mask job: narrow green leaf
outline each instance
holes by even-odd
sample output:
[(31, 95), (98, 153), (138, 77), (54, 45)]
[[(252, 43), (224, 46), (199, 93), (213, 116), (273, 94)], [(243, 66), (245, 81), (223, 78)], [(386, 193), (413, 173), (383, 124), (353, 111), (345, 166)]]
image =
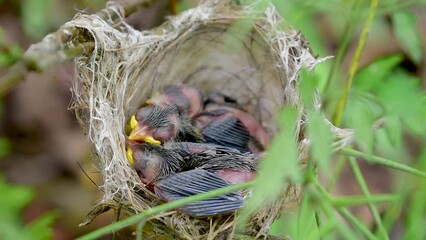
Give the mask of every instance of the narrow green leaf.
[(395, 68), (404, 58), (400, 55), (392, 55), (377, 59), (361, 69), (357, 72), (354, 78), (354, 89), (361, 91), (370, 91), (379, 88), (382, 82), (386, 76), (390, 74), (391, 70)]
[(347, 126), (354, 129), (355, 133), (355, 138), (356, 142), (364, 152), (371, 152), (373, 148), (374, 140), (374, 134), (372, 126), (376, 118), (374, 114), (371, 110), (369, 105), (367, 105), (359, 99), (351, 98), (345, 111), (345, 121), (347, 122)]
[(43, 215), (30, 223), (26, 226), (25, 231), (25, 235), (27, 239), (36, 240), (41, 240), (52, 239), (53, 234), (51, 229), (50, 228), (50, 227), (55, 219), (56, 215), (54, 212), (48, 212)]
[(304, 70), (302, 70), (300, 74), (300, 89), (301, 99), (303, 103), (305, 108), (311, 110), (313, 109), (314, 99), (314, 94), (317, 86), (316, 85), (318, 81), (318, 80), (317, 76)]
[(2, 195), (8, 197), (0, 197), (0, 219), (5, 218), (6, 220), (9, 219), (13, 221), (14, 218), (17, 222), (20, 211), (25, 207), (24, 206), (28, 204), (34, 196), (34, 192), (30, 188), (22, 186), (13, 185), (7, 184), (1, 176), (0, 178), (0, 191)]
[(297, 235), (292, 235), (298, 237), (294, 239), (317, 239), (311, 237), (319, 234), (318, 230), (314, 210), (320, 211), (318, 210), (320, 209), (315, 209), (318, 207), (314, 207), (309, 194), (306, 194), (303, 199), (298, 215), (298, 224)]
[[(329, 126), (325, 123), (324, 118), (320, 113), (316, 112), (309, 112), (308, 131), (308, 135), (311, 142), (311, 160), (315, 161), (321, 172), (328, 172), (331, 168), (331, 164), (330, 164), (332, 152), (332, 143), (333, 137)], [(326, 174), (325, 176), (329, 181), (331, 177), (330, 174)]]
[(260, 163), (258, 174), (255, 185), (253, 189), (253, 195), (246, 203), (239, 216), (238, 220), (241, 226), (246, 222), (251, 214), (266, 204), (276, 200), (289, 182), (297, 182), (301, 179), (298, 161), (298, 154), (296, 146), (296, 139), (295, 132), (297, 113), (295, 109), (290, 107), (285, 107), (279, 114), (278, 120), (279, 132), (271, 143), (266, 156)]
[(403, 239), (409, 240), (410, 239), (426, 239), (426, 230), (424, 226), (426, 222), (425, 218), (426, 210), (426, 192), (425, 181), (422, 182), (414, 192), (413, 190), (413, 195), (410, 200), (406, 206), (406, 214), (405, 218), (403, 222), (405, 231), (403, 231)]
[[(424, 228), (426, 221), (425, 217), (426, 211), (426, 180), (413, 179), (410, 183), (412, 189), (405, 192), (408, 198), (404, 204), (404, 210), (402, 214), (403, 222), (405, 231), (403, 233), (403, 239), (407, 240), (410, 239), (426, 239), (426, 229)], [(420, 169), (425, 170), (426, 168), (426, 149), (423, 150), (419, 156), (416, 160), (417, 164)]]
[(422, 58), (422, 53), (421, 42), (417, 32), (416, 22), (415, 15), (409, 11), (400, 10), (400, 11), (393, 13), (391, 17), (393, 22), (393, 30), (395, 35), (402, 47), (407, 53), (410, 56), (411, 60), (417, 64), (421, 64), (420, 63), (423, 57)]

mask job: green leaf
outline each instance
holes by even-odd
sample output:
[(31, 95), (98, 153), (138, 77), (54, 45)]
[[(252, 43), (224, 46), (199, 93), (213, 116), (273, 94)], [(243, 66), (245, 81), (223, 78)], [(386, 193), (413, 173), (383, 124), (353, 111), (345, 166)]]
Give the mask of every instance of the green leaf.
[(51, 224), (52, 225), (56, 215), (54, 212), (48, 212), (43, 215), (30, 223), (26, 226), (25, 230), (25, 234), (27, 237), (27, 239), (36, 240), (44, 240), (51, 239), (52, 237), (52, 231), (50, 228)]
[(4, 51), (0, 51), (0, 67), (9, 66), (16, 62), (22, 55), (22, 51), (21, 47), (17, 44), (16, 43), (9, 46), (6, 46), (8, 44), (5, 44), (5, 47)]
[(375, 116), (371, 109), (369, 105), (357, 98), (351, 98), (345, 110), (345, 121), (349, 127), (354, 129), (356, 142), (363, 150), (363, 151), (370, 152), (372, 151), (374, 142), (374, 133), (372, 127), (373, 123), (375, 120)]
[(23, 227), (20, 217), (21, 211), (31, 200), (33, 196), (33, 191), (26, 187), (17, 186), (11, 185), (6, 183), (0, 175), (0, 192), (2, 196), (0, 199), (0, 239), (23, 239), (22, 231)]
[(313, 202), (309, 194), (304, 195), (300, 208), (290, 214), (284, 214), (272, 224), (269, 234), (285, 238), (291, 235), (295, 239), (320, 239), (317, 237), (312, 237), (319, 234), (318, 229), (316, 225), (315, 218), (315, 214), (313, 206)]
[(0, 191), (2, 194), (2, 196), (8, 196), (6, 197), (0, 197), (0, 218), (9, 219), (13, 219), (17, 220), (18, 217), (22, 208), (30, 202), (34, 194), (32, 190), (26, 187), (10, 185), (5, 182), (3, 178), (0, 178)]
[(400, 117), (405, 125), (415, 134), (426, 136), (426, 124), (424, 124), (424, 119), (426, 119), (426, 102), (424, 97), (425, 93), (420, 91), (420, 83), (419, 79), (410, 75), (404, 71), (398, 70), (393, 72), (393, 74), (389, 76), (388, 80), (381, 86), (381, 90), (377, 94), (378, 99), (382, 103), (386, 110), (388, 115), (394, 115)]
[(316, 235), (318, 235), (319, 234), (314, 211), (312, 198), (311, 200), (309, 195), (304, 196), (304, 197), (298, 213), (298, 224), (297, 235), (292, 235), (298, 237), (295, 239), (318, 239), (311, 236)]
[(401, 10), (392, 14), (393, 28), (394, 34), (404, 50), (405, 50), (413, 62), (419, 65), (423, 57), (422, 58), (422, 53), (421, 42), (417, 32), (416, 22), (415, 15), (411, 12)]
[(239, 216), (239, 223), (245, 223), (250, 215), (258, 209), (268, 203), (276, 200), (289, 182), (297, 182), (301, 179), (298, 161), (298, 155), (295, 132), (296, 128), (297, 111), (293, 108), (289, 107), (285, 107), (278, 115), (278, 125), (280, 130), (271, 143), (265, 158), (261, 160), (257, 178), (253, 190), (253, 195), (246, 203)]
[[(411, 189), (407, 191), (409, 199), (404, 203), (404, 210), (402, 215), (403, 219), (402, 221), (404, 225), (403, 239), (426, 239), (426, 230), (424, 226), (426, 222), (425, 218), (426, 210), (426, 180), (420, 181), (410, 181)], [(417, 160), (419, 168), (426, 171), (426, 149), (424, 149), (420, 155)]]
[[(331, 167), (330, 163), (331, 157), (332, 147), (332, 134), (329, 126), (325, 123), (324, 116), (317, 112), (309, 112), (308, 131), (308, 135), (311, 142), (311, 160), (314, 160), (317, 164), (321, 172), (327, 172)], [(331, 174), (326, 174), (323, 176), (329, 179), (331, 176)]]
[(364, 67), (357, 72), (354, 78), (354, 89), (361, 91), (369, 91), (378, 89), (386, 76), (390, 74), (391, 70), (395, 68), (404, 58), (400, 55), (393, 55), (381, 58), (375, 60)]
[(385, 120), (385, 130), (389, 140), (393, 147), (401, 146), (403, 139), (402, 125), (401, 120), (398, 116), (392, 115), (388, 115)]
[(314, 102), (314, 93), (317, 86), (316, 86), (318, 78), (317, 79), (316, 75), (310, 73), (305, 70), (302, 70), (300, 74), (300, 89), (301, 99), (303, 103), (305, 108), (310, 109), (312, 109)]
[(21, 218), (23, 208), (32, 200), (34, 193), (30, 188), (6, 183), (0, 175), (0, 191), (2, 195), (0, 199), (0, 239), (10, 240), (8, 239), (39, 240), (51, 239), (52, 233), (48, 226), (53, 223), (54, 217), (54, 213), (50, 212), (34, 220), (27, 225), (24, 225)]
[(24, 0), (21, 5), (22, 17), (21, 17), (24, 30), (28, 36), (35, 38), (40, 38), (46, 34), (49, 30), (50, 24), (50, 18), (49, 20), (50, 14), (47, 14), (52, 11), (53, 1), (51, 0)]
[(426, 239), (426, 232), (424, 227), (425, 223), (426, 205), (425, 197), (426, 199), (426, 189), (424, 180), (423, 184), (419, 185), (419, 187), (415, 190), (417, 191), (413, 191), (413, 195), (409, 202), (406, 206), (406, 211), (407, 215), (403, 221), (404, 225), (405, 231), (403, 231), (403, 239), (409, 240), (410, 239)]

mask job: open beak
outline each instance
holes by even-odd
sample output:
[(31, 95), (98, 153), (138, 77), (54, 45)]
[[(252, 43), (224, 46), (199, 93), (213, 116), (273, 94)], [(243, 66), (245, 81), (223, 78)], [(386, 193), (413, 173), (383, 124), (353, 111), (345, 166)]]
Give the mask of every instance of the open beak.
[(141, 142), (141, 141), (153, 144), (157, 144), (158, 145), (162, 143), (151, 136), (148, 136), (145, 132), (145, 130), (138, 125), (136, 125), (136, 127), (132, 129), (132, 130), (128, 138), (133, 141), (137, 141)]
[(133, 151), (130, 146), (128, 146), (126, 152), (126, 156), (131, 166), (132, 165), (133, 165), (134, 160), (133, 159)]

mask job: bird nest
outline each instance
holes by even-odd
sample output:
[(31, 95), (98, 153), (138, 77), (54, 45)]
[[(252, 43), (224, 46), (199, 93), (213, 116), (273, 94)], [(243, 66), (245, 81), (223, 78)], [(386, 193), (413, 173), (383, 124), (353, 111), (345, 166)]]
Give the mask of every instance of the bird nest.
[[(104, 194), (100, 204), (108, 204), (119, 205), (133, 213), (137, 213), (161, 204), (160, 200), (143, 186), (138, 176), (126, 159), (125, 148), (126, 137), (124, 128), (130, 117), (142, 104), (148, 98), (165, 87), (177, 83), (186, 83), (198, 87), (203, 93), (220, 92), (235, 98), (244, 109), (254, 115), (272, 136), (276, 132), (277, 128), (274, 122), (274, 113), (285, 104), (292, 105), (298, 109), (298, 120), (297, 136), (304, 136), (299, 134), (305, 121), (302, 107), (299, 101), (297, 78), (299, 71), (303, 68), (311, 69), (320, 61), (313, 57), (306, 40), (296, 31), (284, 27), (283, 21), (272, 5), (260, 10), (228, 1), (205, 1), (197, 7), (170, 18), (167, 22), (157, 28), (147, 31), (138, 31), (125, 23), (121, 7), (115, 4), (109, 5), (109, 11), (121, 16), (120, 21), (105, 20), (98, 15), (79, 15), (65, 26), (83, 29), (96, 44), (92, 55), (76, 58), (77, 78), (73, 87), (74, 97), (72, 108), (85, 126), (99, 162), (99, 169), (104, 180), (100, 188)], [(170, 211), (154, 217), (150, 221), (156, 234), (167, 234), (173, 238), (202, 239), (219, 237), (224, 233), (229, 234), (234, 228), (233, 214), (227, 218), (193, 218), (177, 211)], [(251, 226), (258, 236), (266, 235), (270, 225), (281, 209), (294, 204), (301, 195), (283, 188), (283, 197), (278, 204), (264, 208), (264, 214), (258, 214), (252, 219)], [(307, 139), (298, 139), (301, 152)]]

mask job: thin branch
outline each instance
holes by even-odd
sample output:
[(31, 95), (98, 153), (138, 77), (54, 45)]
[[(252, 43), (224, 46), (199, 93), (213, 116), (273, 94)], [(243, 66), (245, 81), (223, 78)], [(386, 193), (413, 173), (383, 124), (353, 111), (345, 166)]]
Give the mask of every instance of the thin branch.
[[(20, 60), (7, 70), (5, 74), (0, 79), (0, 97), (2, 97), (11, 89), (22, 82), (29, 72), (41, 72), (51, 65), (64, 62), (78, 56), (93, 52), (94, 47), (94, 43), (90, 35), (87, 34), (84, 29), (73, 27), (69, 27), (67, 28), (61, 28), (55, 32), (47, 35), (43, 40), (38, 43), (31, 45)], [(154, 0), (131, 0), (122, 5), (124, 18), (140, 9), (146, 7), (156, 1)], [(113, 22), (121, 18), (112, 7), (107, 7), (95, 14), (104, 19), (111, 19)]]

